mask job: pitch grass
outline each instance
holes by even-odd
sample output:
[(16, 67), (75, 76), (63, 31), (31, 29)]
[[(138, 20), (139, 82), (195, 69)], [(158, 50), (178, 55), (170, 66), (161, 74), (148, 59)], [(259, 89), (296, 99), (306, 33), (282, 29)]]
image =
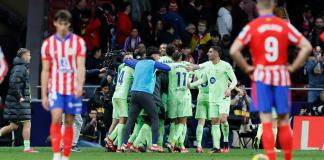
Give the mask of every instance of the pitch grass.
[[(231, 150), (229, 154), (209, 154), (207, 153), (197, 154), (192, 148), (189, 153), (182, 154), (178, 153), (170, 154), (172, 153), (112, 153), (104, 152), (103, 149), (89, 148), (81, 148), (81, 152), (77, 153), (72, 153), (70, 160), (251, 160), (254, 154), (262, 153), (262, 150), (240, 149)], [(21, 147), (12, 148), (8, 147), (0, 147), (0, 160), (51, 160), (52, 156), (51, 148), (45, 147), (35, 148), (41, 152), (39, 153), (23, 153)], [(294, 151), (294, 160), (324, 160), (324, 151)], [(282, 160), (283, 158), (281, 152), (278, 160)]]

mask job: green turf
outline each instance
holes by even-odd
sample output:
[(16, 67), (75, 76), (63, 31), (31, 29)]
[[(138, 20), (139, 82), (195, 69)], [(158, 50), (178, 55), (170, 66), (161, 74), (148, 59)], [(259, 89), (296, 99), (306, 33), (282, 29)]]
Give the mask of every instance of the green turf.
[[(169, 153), (112, 153), (104, 152), (103, 149), (87, 148), (81, 148), (82, 152), (78, 153), (72, 153), (71, 160), (224, 160), (250, 160), (255, 154), (263, 152), (261, 150), (257, 151), (248, 149), (238, 149), (232, 150), (227, 154), (210, 154), (206, 153), (198, 154), (191, 150), (190, 149), (191, 153), (182, 154), (178, 153), (171, 154)], [(18, 147), (16, 148), (0, 147), (0, 160), (50, 160), (52, 155), (50, 148), (35, 148), (41, 152), (39, 153), (23, 153), (22, 148)], [(324, 152), (318, 151), (295, 151), (294, 154), (294, 160), (324, 160)], [(281, 154), (278, 160), (283, 159)]]

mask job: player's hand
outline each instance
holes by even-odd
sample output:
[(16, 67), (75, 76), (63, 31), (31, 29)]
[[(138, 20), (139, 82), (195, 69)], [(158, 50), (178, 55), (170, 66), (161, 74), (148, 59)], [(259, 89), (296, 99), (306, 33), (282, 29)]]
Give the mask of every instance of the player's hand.
[(47, 96), (44, 96), (42, 99), (42, 104), (43, 108), (47, 111), (49, 111), (49, 101)]
[(245, 73), (250, 75), (253, 74), (255, 68), (253, 66), (249, 65), (244, 69), (244, 71)]
[(192, 65), (188, 65), (190, 66), (186, 67), (187, 71), (190, 71), (188, 72), (193, 71), (193, 66)]
[(102, 67), (99, 71), (101, 72), (99, 73), (105, 73), (107, 70), (105, 66), (103, 69)]
[(25, 99), (21, 97), (19, 101), (21, 104)]
[(225, 93), (225, 97), (230, 97), (231, 95), (231, 90), (232, 89), (228, 88)]
[(287, 69), (289, 73), (293, 73), (295, 70), (292, 65), (289, 65), (287, 68)]
[(75, 93), (76, 98), (78, 98), (82, 96), (83, 92), (83, 87), (81, 86), (79, 87), (77, 87)]
[(190, 89), (192, 89), (190, 87), (190, 83), (187, 83), (187, 88)]

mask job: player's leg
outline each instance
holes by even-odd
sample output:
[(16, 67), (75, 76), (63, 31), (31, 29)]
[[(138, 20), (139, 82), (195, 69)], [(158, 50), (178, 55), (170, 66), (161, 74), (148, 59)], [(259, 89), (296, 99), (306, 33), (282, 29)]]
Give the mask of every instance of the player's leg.
[(48, 97), (49, 97), (49, 101), (51, 113), (51, 121), (50, 132), (52, 149), (54, 156), (53, 155), (53, 160), (59, 160), (61, 159), (61, 155), (60, 150), (62, 136), (61, 129), (62, 117), (64, 105), (64, 100), (63, 96), (55, 93), (50, 93)]
[[(112, 99), (113, 106), (113, 110), (112, 119), (113, 117), (112, 123), (110, 127), (106, 138), (105, 139), (106, 143), (106, 147), (108, 150), (115, 151), (116, 149), (114, 145), (114, 141), (118, 134), (119, 122), (119, 113), (117, 99), (115, 98)], [(118, 141), (117, 142), (118, 144)]]
[(79, 152), (80, 150), (78, 146), (77, 146), (80, 135), (81, 130), (83, 122), (81, 114), (76, 114), (75, 117), (73, 127), (74, 131), (73, 140), (72, 147), (72, 151)]
[(229, 126), (228, 119), (230, 108), (230, 98), (225, 98), (220, 105), (220, 114), (221, 128), (223, 135), (224, 146), (223, 151), (225, 152), (229, 152)]
[(123, 151), (127, 151), (128, 148), (127, 145), (128, 140), (131, 133), (131, 131), (140, 112), (142, 108), (141, 107), (139, 101), (141, 101), (142, 96), (138, 95), (141, 93), (136, 92), (132, 92), (131, 95), (131, 100), (128, 115), (128, 117), (125, 128), (123, 135), (122, 144), (123, 142), (121, 149)]
[(138, 119), (137, 117), (137, 121), (133, 130), (133, 132), (128, 140), (127, 146), (128, 144), (129, 148), (132, 144), (133, 145), (134, 142), (140, 131), (140, 130), (142, 127), (144, 123), (142, 118), (140, 115)]
[(11, 122), (10, 123), (10, 124), (0, 129), (0, 137), (5, 135), (13, 131), (18, 129), (19, 125), (15, 123)]
[(274, 150), (275, 145), (274, 136), (272, 129), (272, 116), (271, 111), (272, 113), (272, 107), (274, 104), (274, 94), (272, 91), (272, 86), (264, 84), (260, 82), (258, 82), (252, 87), (253, 91), (251, 91), (256, 93), (252, 94), (254, 101), (258, 107), (260, 112), (260, 118), (262, 123), (263, 131), (261, 141), (262, 139), (263, 148), (265, 149), (266, 153), (270, 160), (276, 160), (276, 154)]
[(142, 144), (145, 140), (145, 138), (146, 134), (145, 136), (144, 126), (147, 124), (143, 124), (142, 128), (140, 129), (137, 135), (137, 136), (134, 141), (132, 146), (130, 146), (130, 150), (133, 152), (140, 152), (140, 148), (139, 150), (140, 144)]
[[(168, 98), (167, 105), (168, 103), (167, 107), (167, 111), (168, 117), (170, 121), (169, 135), (168, 136), (167, 142), (170, 143), (171, 143), (172, 140), (174, 136), (176, 128), (176, 100), (174, 99)], [(171, 107), (172, 106), (174, 107)]]
[(23, 123), (23, 130), (22, 134), (24, 142), (23, 141), (24, 145), (24, 152), (28, 152), (30, 153), (35, 152), (39, 152), (34, 150), (30, 147), (30, 137), (31, 125), (31, 121), (29, 120), (25, 121)]
[(263, 130), (263, 128), (262, 123), (258, 125), (257, 133), (255, 138), (254, 143), (253, 145), (254, 149), (259, 149), (259, 145), (260, 143)]
[(279, 142), (284, 152), (284, 154), (285, 160), (290, 160), (292, 159), (293, 143), (292, 131), (291, 130), (289, 121), (290, 103), (290, 92), (288, 87), (275, 87), (275, 102), (278, 115), (279, 125)]
[(184, 144), (187, 133), (187, 124), (185, 124), (182, 134), (180, 137), (179, 142), (180, 142), (180, 146), (179, 146), (181, 149), (181, 151), (179, 152), (183, 153), (187, 153), (188, 151), (188, 149), (186, 149)]
[(180, 117), (178, 118), (177, 119), (177, 127), (173, 138), (171, 144), (174, 145), (175, 145), (175, 144), (179, 139), (180, 137), (183, 133), (183, 131), (185, 127), (187, 118), (185, 117)]
[(205, 119), (208, 118), (208, 101), (200, 101), (198, 100), (196, 109), (196, 113), (195, 117), (198, 121), (198, 123), (196, 131), (197, 149), (196, 151), (199, 153), (203, 152), (202, 147), (201, 141), (202, 143), (203, 130), (205, 123)]
[(145, 93), (141, 93), (140, 97), (140, 103), (144, 110), (148, 115), (150, 119), (152, 131), (152, 149), (153, 151), (162, 152), (163, 150), (162, 148), (158, 147), (157, 143), (159, 134), (159, 122), (158, 111), (154, 100), (153, 95)]
[(220, 153), (220, 143), (221, 133), (220, 128), (219, 107), (220, 106), (215, 103), (210, 103), (209, 106), (209, 114), (211, 121), (212, 128), (211, 131), (213, 143), (213, 149), (209, 152), (212, 153)]
[(118, 142), (117, 149), (120, 149), (122, 144), (122, 137), (125, 125), (127, 120), (128, 114), (128, 107), (127, 100), (125, 99), (117, 99), (119, 114), (119, 125), (117, 129), (117, 138)]

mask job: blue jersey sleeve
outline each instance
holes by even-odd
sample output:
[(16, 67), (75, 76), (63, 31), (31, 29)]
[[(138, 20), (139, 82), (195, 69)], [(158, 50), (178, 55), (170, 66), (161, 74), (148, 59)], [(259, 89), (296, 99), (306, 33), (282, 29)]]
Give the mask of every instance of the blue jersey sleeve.
[(170, 66), (167, 65), (163, 63), (157, 62), (156, 61), (154, 65), (155, 69), (157, 69), (168, 72), (169, 71), (171, 70)]
[(136, 64), (137, 64), (138, 60), (133, 60), (128, 59), (124, 60), (125, 65), (126, 65), (132, 68), (135, 68)]

